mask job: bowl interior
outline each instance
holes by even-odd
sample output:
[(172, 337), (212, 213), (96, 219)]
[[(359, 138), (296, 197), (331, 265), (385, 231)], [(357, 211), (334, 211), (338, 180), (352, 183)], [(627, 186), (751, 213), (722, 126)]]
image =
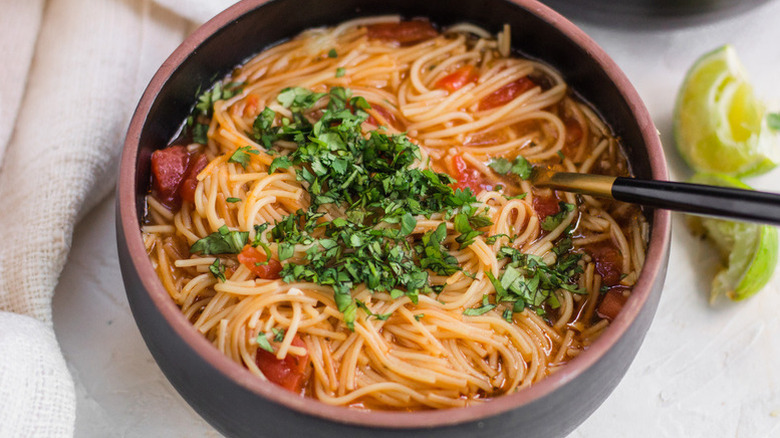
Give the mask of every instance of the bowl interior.
[[(544, 398), (595, 366), (626, 332), (633, 330), (628, 356), (616, 369), (605, 393), (592, 397), (594, 404), (578, 410), (575, 420), (560, 421), (559, 433), (570, 430), (598, 406), (617, 383), (633, 357), (652, 317), (665, 270), (669, 235), (669, 217), (667, 212), (645, 211), (651, 231), (646, 265), (627, 306), (598, 342), (559, 372), (529, 389), (477, 406), (455, 410), (408, 413), (374, 412), (368, 414), (344, 408), (332, 407), (276, 389), (273, 385), (259, 380), (220, 354), (186, 320), (164, 291), (145, 253), (139, 230), (150, 182), (150, 158), (153, 151), (164, 147), (176, 135), (195, 102), (198, 91), (206, 88), (251, 56), (308, 28), (339, 23), (353, 17), (386, 14), (399, 14), (406, 18), (425, 17), (442, 26), (469, 20), (495, 33), (506, 23), (512, 25), (512, 46), (525, 56), (543, 61), (560, 71), (573, 90), (598, 111), (622, 141), (635, 175), (644, 178), (667, 179), (665, 159), (652, 121), (632, 86), (614, 63), (594, 42), (572, 24), (546, 7), (532, 0), (455, 0), (343, 0), (336, 2), (313, 0), (245, 0), (224, 12), (200, 28), (183, 43), (162, 66), (146, 90), (130, 126), (121, 163), (118, 204), (120, 253), (127, 253), (123, 273), (134, 314), (150, 349), (171, 381), (207, 419), (223, 430), (229, 430), (221, 419), (204, 412), (182, 388), (183, 383), (166, 364), (165, 349), (172, 345), (203, 360), (205, 365), (251, 397), (266, 399), (295, 411), (344, 423), (389, 428), (426, 428), (475, 421), (498, 415)], [(639, 326), (635, 324), (644, 307), (650, 308)], [(152, 330), (147, 318), (155, 318), (156, 329)], [(175, 372), (188, 372), (179, 365)]]

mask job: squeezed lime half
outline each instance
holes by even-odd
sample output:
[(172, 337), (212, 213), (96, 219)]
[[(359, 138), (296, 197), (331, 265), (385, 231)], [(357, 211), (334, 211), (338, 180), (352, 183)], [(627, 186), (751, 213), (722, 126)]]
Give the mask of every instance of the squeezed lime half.
[[(776, 228), (768, 225), (729, 221), (718, 219), (689, 216), (688, 221), (689, 225), (694, 232), (704, 234), (720, 252), (722, 261), (725, 265), (715, 276), (712, 283), (710, 298), (711, 302), (724, 295), (735, 301), (742, 300), (754, 295), (766, 285), (774, 272), (778, 257), (778, 236)], [(690, 180), (695, 183), (747, 189), (752, 188), (735, 178), (724, 175), (699, 173)]]
[(763, 103), (755, 97), (752, 87), (733, 47), (725, 45), (698, 58), (688, 72), (679, 92), (675, 106), (674, 127), (675, 140), (680, 154), (696, 172), (720, 173), (741, 177), (763, 173), (775, 167), (780, 161), (776, 132), (767, 126), (767, 112)]

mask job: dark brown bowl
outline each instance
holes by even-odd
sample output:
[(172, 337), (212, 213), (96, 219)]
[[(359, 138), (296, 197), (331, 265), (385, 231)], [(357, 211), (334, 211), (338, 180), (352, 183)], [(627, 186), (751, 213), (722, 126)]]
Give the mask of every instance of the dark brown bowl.
[(348, 0), (325, 2), (318, 0), (245, 0), (212, 19), (187, 38), (159, 69), (144, 94), (130, 124), (121, 161), (117, 207), (119, 257), (128, 299), (145, 342), (166, 376), (193, 408), (217, 429), (229, 436), (372, 437), (503, 437), (514, 436), (543, 437), (564, 436), (591, 414), (618, 384), (636, 354), (656, 309), (667, 268), (671, 218), (667, 211), (646, 211), (651, 230), (646, 264), (626, 306), (600, 339), (563, 369), (526, 390), (468, 408), (413, 412), (367, 412), (331, 406), (292, 394), (259, 379), (221, 354), (186, 320), (160, 283), (144, 250), (140, 229), (145, 197), (150, 187), (150, 154), (170, 142), (194, 104), (196, 90), (204, 88), (250, 56), (309, 27), (337, 24), (351, 17), (399, 12), (406, 17), (424, 16), (441, 25), (467, 20), (497, 32), (505, 22), (512, 25), (513, 46), (529, 57), (542, 60), (558, 69), (575, 91), (596, 108), (624, 142), (634, 173), (642, 178), (667, 179), (667, 168), (657, 132), (643, 103), (620, 69), (589, 37), (561, 16), (534, 0), (423, 0)]

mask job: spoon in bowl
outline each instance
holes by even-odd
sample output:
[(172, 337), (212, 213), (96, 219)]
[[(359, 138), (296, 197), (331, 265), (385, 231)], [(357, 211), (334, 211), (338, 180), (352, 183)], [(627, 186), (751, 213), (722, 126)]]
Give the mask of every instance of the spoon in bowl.
[(558, 172), (536, 167), (532, 173), (530, 181), (535, 187), (552, 189), (610, 199), (691, 214), (752, 222), (757, 222), (780, 226), (780, 194), (725, 187), (687, 183), (663, 181), (578, 173)]

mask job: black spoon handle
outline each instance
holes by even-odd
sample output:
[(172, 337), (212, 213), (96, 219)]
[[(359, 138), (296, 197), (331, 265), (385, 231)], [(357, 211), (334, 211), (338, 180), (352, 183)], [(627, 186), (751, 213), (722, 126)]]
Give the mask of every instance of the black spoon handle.
[(616, 200), (693, 214), (710, 216), (776, 225), (780, 225), (780, 195), (776, 194), (735, 188), (685, 183), (637, 179), (617, 177), (611, 187), (612, 197)]
[(612, 198), (620, 201), (693, 214), (769, 224), (780, 226), (780, 194), (761, 192), (734, 188), (685, 183), (585, 174), (547, 171), (534, 174), (530, 180), (536, 187), (543, 187), (600, 197)]

